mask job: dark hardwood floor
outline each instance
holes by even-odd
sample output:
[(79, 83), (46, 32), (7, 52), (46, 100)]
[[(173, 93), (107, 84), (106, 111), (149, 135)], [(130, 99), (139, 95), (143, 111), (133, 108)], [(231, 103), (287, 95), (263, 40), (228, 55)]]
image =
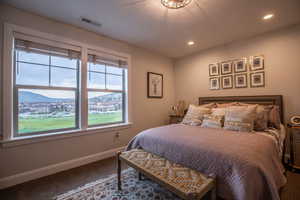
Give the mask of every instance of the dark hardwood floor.
[[(113, 158), (111, 158), (104, 160), (100, 161), (59, 173), (45, 177), (25, 183), (9, 188), (0, 191), (0, 200), (44, 200), (53, 199), (56, 195), (61, 194), (90, 182), (103, 178), (115, 173), (115, 162)], [(287, 186), (283, 189), (282, 196), (282, 200), (300, 200), (300, 174), (288, 172), (288, 182)], [(124, 168), (127, 167), (123, 165)]]

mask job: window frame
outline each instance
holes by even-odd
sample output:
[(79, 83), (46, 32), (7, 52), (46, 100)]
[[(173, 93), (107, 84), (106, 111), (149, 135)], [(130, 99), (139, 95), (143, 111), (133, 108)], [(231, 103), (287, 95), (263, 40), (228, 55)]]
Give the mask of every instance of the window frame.
[[(73, 70), (76, 70), (76, 85), (77, 86), (73, 87), (51, 86), (51, 71), (52, 67), (62, 68), (66, 68), (68, 67), (66, 67), (51, 65), (51, 53), (49, 56), (49, 65), (43, 64), (20, 61), (22, 63), (33, 64), (42, 66), (47, 67), (49, 67), (49, 72), (48, 76), (49, 80), (49, 85), (47, 86), (27, 85), (17, 84), (17, 80), (16, 75), (17, 66), (16, 65), (18, 61), (17, 62), (15, 51), (17, 50), (14, 50), (13, 55), (13, 137), (17, 137), (37, 135), (53, 133), (74, 130), (79, 129), (80, 116), (79, 109), (79, 87), (80, 81), (79, 83), (80, 73), (80, 59), (77, 60), (77, 66), (76, 68), (67, 68)], [(45, 131), (39, 131), (28, 133), (19, 133), (19, 89), (29, 89), (50, 90), (73, 91), (74, 91), (75, 95), (75, 126), (73, 127), (67, 128), (53, 129)]]
[[(67, 38), (38, 31), (28, 28), (12, 24), (4, 23), (4, 40), (3, 49), (7, 49), (3, 53), (3, 93), (7, 95), (2, 97), (3, 103), (3, 141), (9, 141), (19, 139), (23, 139), (35, 137), (63, 134), (72, 132), (72, 135), (82, 135), (83, 132), (95, 132), (95, 130), (105, 130), (110, 127), (114, 127), (116, 129), (132, 124), (131, 113), (131, 89), (131, 82), (130, 78), (131, 70), (131, 57), (129, 54), (115, 51), (97, 46), (84, 43)], [(73, 46), (81, 49), (80, 67), (77, 71), (78, 75), (77, 82), (78, 85), (75, 94), (77, 97), (76, 107), (78, 105), (76, 117), (77, 124), (76, 128), (59, 129), (54, 131), (46, 131), (30, 133), (28, 136), (24, 134), (20, 135), (16, 135), (14, 131), (15, 129), (16, 115), (13, 108), (18, 108), (16, 91), (19, 91), (15, 88), (14, 57), (13, 47), (14, 41), (14, 34), (15, 32), (34, 38), (35, 42), (47, 41), (47, 45), (56, 47)], [(103, 54), (124, 60), (128, 62), (127, 71), (126, 76), (123, 81), (123, 85), (124, 89), (123, 94), (123, 121), (119, 123), (111, 123), (92, 126), (88, 126), (88, 101), (87, 97), (88, 93), (87, 83), (88, 61), (87, 57), (89, 50), (100, 52)], [(74, 88), (51, 86), (50, 90), (60, 89), (64, 90), (65, 89), (74, 91)], [(33, 86), (37, 89), (48, 87), (38, 86)], [(102, 92), (110, 92), (106, 90)]]
[[(122, 120), (117, 122), (97, 124), (89, 125), (88, 123), (88, 127), (90, 128), (102, 126), (117, 124), (126, 122), (126, 84), (126, 78), (127, 74), (125, 69), (122, 69), (122, 75), (121, 75), (110, 73), (107, 72), (107, 66), (111, 67), (115, 67), (114, 66), (106, 64), (104, 64), (105, 66), (105, 72), (99, 72), (91, 70), (89, 70), (89, 60), (87, 63), (87, 73), (97, 73), (102, 74), (104, 74), (105, 78), (105, 89), (93, 88), (91, 88), (87, 87), (87, 93), (92, 92), (102, 92), (121, 93), (122, 95)], [(113, 89), (107, 89), (106, 85), (107, 83), (107, 75), (122, 76), (122, 88), (121, 90)], [(92, 53), (95, 53), (95, 51), (92, 51)], [(88, 55), (90, 55), (89, 52)], [(89, 78), (89, 74), (88, 75)]]
[[(58, 88), (52, 88), (36, 86), (32, 86), (28, 87), (26, 86), (14, 85), (14, 89), (13, 108), (13, 137), (17, 137), (28, 136), (45, 134), (61, 132), (66, 131), (74, 130), (78, 130), (79, 128), (79, 103), (78, 88), (76, 89), (70, 89), (64, 88), (66, 89)], [(75, 93), (75, 127), (65, 128), (53, 129), (45, 131), (39, 131), (27, 133), (19, 133), (18, 130), (19, 117), (18, 116), (18, 108), (19, 104), (18, 99), (18, 90), (21, 89), (30, 89), (49, 90), (53, 90), (70, 91), (74, 91)]]

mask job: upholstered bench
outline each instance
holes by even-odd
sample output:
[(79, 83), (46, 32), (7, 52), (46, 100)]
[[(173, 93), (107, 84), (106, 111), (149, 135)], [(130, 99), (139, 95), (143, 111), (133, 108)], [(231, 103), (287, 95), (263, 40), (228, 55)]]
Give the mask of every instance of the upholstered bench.
[(196, 200), (200, 199), (209, 192), (211, 192), (211, 199), (216, 200), (216, 182), (214, 176), (206, 176), (199, 172), (169, 161), (166, 159), (140, 149), (133, 149), (133, 150), (122, 152), (117, 152), (118, 189), (121, 190), (121, 161), (123, 161), (131, 167), (135, 169), (139, 172), (139, 179), (142, 174), (165, 187), (176, 194), (180, 197), (186, 200)]

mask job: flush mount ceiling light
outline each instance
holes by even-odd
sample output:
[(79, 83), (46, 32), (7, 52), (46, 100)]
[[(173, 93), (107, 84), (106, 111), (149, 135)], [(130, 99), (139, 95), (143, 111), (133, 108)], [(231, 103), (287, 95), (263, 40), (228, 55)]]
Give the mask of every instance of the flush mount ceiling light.
[(274, 14), (268, 14), (263, 17), (264, 20), (268, 20), (274, 17)]
[(166, 7), (170, 9), (177, 9), (182, 8), (188, 5), (192, 0), (161, 0), (161, 3)]
[(187, 44), (190, 46), (194, 45), (196, 43), (193, 41), (189, 41)]

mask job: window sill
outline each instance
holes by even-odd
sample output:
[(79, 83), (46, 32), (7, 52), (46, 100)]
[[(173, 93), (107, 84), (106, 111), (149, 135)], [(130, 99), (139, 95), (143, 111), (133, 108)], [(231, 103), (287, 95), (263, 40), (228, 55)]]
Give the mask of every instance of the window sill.
[(19, 137), (13, 138), (6, 140), (1, 141), (2, 147), (6, 148), (7, 147), (11, 147), (29, 144), (47, 141), (56, 140), (74, 137), (82, 136), (99, 133), (108, 132), (118, 131), (123, 129), (127, 129), (131, 127), (132, 123), (123, 123), (121, 124), (117, 124), (104, 126), (100, 128), (98, 127), (89, 128), (85, 130), (75, 130), (56, 133), (45, 134), (29, 136)]

